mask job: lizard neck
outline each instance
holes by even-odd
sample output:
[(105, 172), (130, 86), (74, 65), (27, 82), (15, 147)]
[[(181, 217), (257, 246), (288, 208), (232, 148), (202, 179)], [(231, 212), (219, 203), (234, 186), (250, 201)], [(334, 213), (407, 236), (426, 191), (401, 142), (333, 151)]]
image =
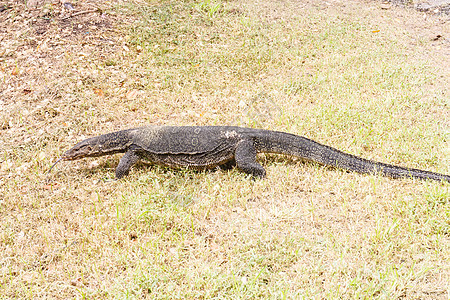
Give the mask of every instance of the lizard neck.
[(114, 154), (112, 153), (126, 152), (131, 144), (131, 139), (128, 130), (125, 130), (106, 134), (93, 138), (97, 140), (91, 141), (96, 144), (98, 151), (102, 153), (99, 155)]

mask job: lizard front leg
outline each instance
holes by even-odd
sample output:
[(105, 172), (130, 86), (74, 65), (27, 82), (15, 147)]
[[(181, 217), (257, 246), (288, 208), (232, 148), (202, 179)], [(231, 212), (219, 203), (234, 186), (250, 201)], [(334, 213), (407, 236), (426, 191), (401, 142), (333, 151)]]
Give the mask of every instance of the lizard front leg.
[(130, 170), (133, 165), (137, 163), (140, 159), (140, 157), (136, 152), (132, 150), (128, 150), (120, 160), (120, 161), (115, 171), (116, 178), (119, 179), (123, 178), (123, 177), (128, 175)]

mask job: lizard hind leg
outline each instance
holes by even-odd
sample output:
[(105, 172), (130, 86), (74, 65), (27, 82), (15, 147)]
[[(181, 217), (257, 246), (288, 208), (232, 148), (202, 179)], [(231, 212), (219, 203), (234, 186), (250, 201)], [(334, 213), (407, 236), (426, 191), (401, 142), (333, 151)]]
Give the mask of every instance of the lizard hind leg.
[(123, 178), (123, 177), (128, 175), (131, 168), (131, 167), (139, 161), (141, 157), (134, 151), (132, 150), (128, 150), (125, 154), (120, 160), (118, 165), (115, 171), (116, 178), (119, 179)]
[(251, 175), (255, 178), (263, 178), (266, 176), (266, 172), (264, 168), (256, 161), (256, 156), (257, 152), (252, 141), (250, 140), (242, 140), (238, 142), (235, 151), (235, 159), (238, 169), (246, 173)]

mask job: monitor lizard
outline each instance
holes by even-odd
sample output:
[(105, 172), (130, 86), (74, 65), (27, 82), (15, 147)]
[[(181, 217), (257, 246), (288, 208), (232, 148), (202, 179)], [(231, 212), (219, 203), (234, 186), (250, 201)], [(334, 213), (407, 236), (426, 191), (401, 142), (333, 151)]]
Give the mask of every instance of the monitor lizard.
[(328, 166), (366, 174), (378, 174), (394, 178), (410, 178), (427, 179), (450, 182), (450, 176), (433, 172), (397, 166), (365, 159), (349, 154), (298, 135), (276, 131), (230, 126), (147, 126), (114, 132), (83, 140), (67, 151), (53, 164), (49, 171), (61, 160), (75, 160), (87, 157), (94, 157), (118, 153), (125, 153), (121, 159), (115, 171), (116, 178), (120, 179), (129, 174), (130, 168), (142, 159), (164, 166), (179, 168), (202, 169), (210, 169), (219, 166), (235, 166), (241, 171), (251, 175), (255, 178), (262, 178), (266, 176), (266, 171), (256, 159), (257, 153), (272, 153), (289, 155)]

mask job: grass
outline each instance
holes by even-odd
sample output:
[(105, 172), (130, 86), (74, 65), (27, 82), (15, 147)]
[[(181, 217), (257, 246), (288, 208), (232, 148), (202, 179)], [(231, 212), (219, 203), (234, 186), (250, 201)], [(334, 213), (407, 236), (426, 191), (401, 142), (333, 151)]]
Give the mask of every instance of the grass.
[[(105, 15), (87, 14), (59, 23), (57, 5), (43, 18), (39, 11), (29, 11), (19, 4), (0, 15), (0, 28), (8, 28), (0, 50), (1, 74), (0, 139), (0, 299), (73, 298), (108, 299), (293, 299), (304, 298), (449, 299), (450, 220), (448, 183), (397, 180), (344, 172), (276, 155), (261, 155), (260, 160), (268, 172), (268, 179), (253, 181), (237, 170), (194, 172), (140, 164), (122, 181), (104, 182), (113, 176), (119, 155), (61, 163), (47, 176), (45, 172), (61, 153), (85, 137), (145, 124), (184, 125), (235, 125), (265, 128), (295, 133), (365, 158), (448, 174), (448, 79), (441, 75), (449, 72), (445, 62), (437, 63), (429, 57), (446, 49), (411, 35), (410, 28), (392, 25), (396, 18), (406, 21), (431, 22), (408, 10), (375, 11), (365, 4), (327, 5), (319, 1), (269, 3), (210, 1), (116, 1), (99, 3)], [(80, 11), (85, 3), (77, 2)]]

